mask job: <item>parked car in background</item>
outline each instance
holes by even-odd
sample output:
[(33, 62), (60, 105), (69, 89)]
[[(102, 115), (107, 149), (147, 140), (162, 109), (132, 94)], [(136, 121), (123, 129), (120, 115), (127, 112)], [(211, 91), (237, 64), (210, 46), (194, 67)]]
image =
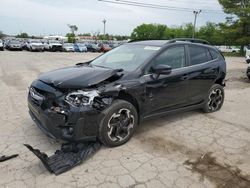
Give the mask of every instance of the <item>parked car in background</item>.
[(5, 48), (9, 50), (17, 50), (22, 51), (22, 43), (20, 41), (16, 40), (9, 40), (6, 44)]
[(100, 51), (105, 53), (111, 50), (112, 48), (107, 44), (99, 44), (98, 46), (100, 47)]
[(74, 52), (75, 51), (74, 48), (74, 44), (70, 43), (63, 43), (62, 48), (63, 51), (66, 52)]
[(52, 52), (58, 51), (62, 51), (63, 49), (62, 50), (62, 45), (59, 41), (55, 40), (49, 40), (45, 42), (44, 43), (44, 49), (48, 51), (54, 51)]
[(26, 46), (27, 50), (32, 51), (44, 51), (44, 46), (42, 42), (41, 41), (41, 40), (30, 39), (31, 40), (29, 40), (26, 42)]
[(209, 45), (206, 41), (195, 39), (177, 39), (169, 41), (147, 41), (131, 42), (118, 47), (93, 60), (86, 63), (80, 63), (74, 66), (63, 68), (40, 75), (30, 86), (28, 97), (28, 107), (32, 118), (37, 125), (50, 137), (73, 142), (98, 139), (105, 145), (112, 147), (121, 145), (127, 142), (132, 136), (141, 121), (156, 116), (163, 116), (164, 114), (202, 108), (205, 113), (211, 113), (220, 110), (223, 105), (224, 99), (224, 91), (226, 72), (226, 63), (224, 58), (217, 49)]
[(246, 56), (245, 54), (246, 60), (246, 61), (249, 65), (250, 63), (250, 45), (246, 47), (245, 52), (246, 50)]
[(240, 49), (235, 47), (227, 46), (218, 46), (219, 51), (223, 53), (236, 53), (240, 52)]
[(250, 80), (250, 62), (248, 65), (247, 72), (246, 73), (249, 80)]
[(88, 52), (101, 52), (101, 48), (99, 47), (97, 46), (99, 45), (93, 44), (88, 44), (86, 45)]
[(75, 42), (74, 47), (75, 52), (87, 52), (88, 50), (85, 44), (81, 43), (76, 43)]
[(3, 51), (4, 49), (4, 45), (2, 40), (0, 38), (0, 50)]

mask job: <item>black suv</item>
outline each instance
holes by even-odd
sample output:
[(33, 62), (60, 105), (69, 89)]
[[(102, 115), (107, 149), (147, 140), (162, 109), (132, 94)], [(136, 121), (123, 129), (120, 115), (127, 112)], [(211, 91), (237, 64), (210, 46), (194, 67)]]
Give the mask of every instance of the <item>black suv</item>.
[(218, 110), (222, 107), (224, 99), (224, 82), (226, 75), (226, 63), (223, 57), (218, 50), (202, 40), (188, 39), (176, 39), (169, 41), (140, 41), (130, 42), (114, 49), (89, 62), (83, 63), (79, 63), (74, 66), (56, 70), (40, 75), (38, 79), (31, 84), (28, 97), (28, 105), (30, 114), (32, 118), (41, 129), (50, 137), (65, 140), (72, 142), (77, 142), (98, 139), (104, 144), (108, 146), (118, 146), (123, 144), (131, 138), (139, 123), (143, 120), (151, 117), (181, 110), (202, 109), (207, 113), (214, 112)]

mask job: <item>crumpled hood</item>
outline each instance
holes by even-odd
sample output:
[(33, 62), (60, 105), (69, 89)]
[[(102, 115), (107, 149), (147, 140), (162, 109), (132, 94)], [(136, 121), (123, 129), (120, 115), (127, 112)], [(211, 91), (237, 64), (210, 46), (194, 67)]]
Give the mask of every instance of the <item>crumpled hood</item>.
[(117, 74), (118, 70), (109, 69), (100, 67), (82, 66), (76, 66), (72, 67), (69, 67), (56, 70), (45, 73), (39, 76), (38, 79), (45, 83), (52, 85), (59, 88), (66, 89), (77, 89), (89, 87), (97, 84)]

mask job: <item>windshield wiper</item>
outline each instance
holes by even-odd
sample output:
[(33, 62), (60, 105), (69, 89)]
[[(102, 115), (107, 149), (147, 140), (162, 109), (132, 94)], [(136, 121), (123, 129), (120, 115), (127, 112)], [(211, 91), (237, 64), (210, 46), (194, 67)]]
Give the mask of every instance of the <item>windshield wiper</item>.
[[(118, 69), (114, 69), (109, 67), (101, 66), (100, 65), (94, 65), (94, 66), (96, 66), (96, 67), (107, 68), (107, 69), (110, 69), (116, 71), (116, 72), (123, 72), (125, 70), (121, 68)], [(90, 64), (91, 65), (91, 64)], [(92, 66), (93, 66), (93, 65)]]

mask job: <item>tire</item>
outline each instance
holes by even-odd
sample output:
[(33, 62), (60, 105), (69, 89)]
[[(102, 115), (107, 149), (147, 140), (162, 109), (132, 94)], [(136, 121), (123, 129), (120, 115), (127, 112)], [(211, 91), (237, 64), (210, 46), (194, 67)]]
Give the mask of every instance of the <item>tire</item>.
[(207, 113), (212, 113), (220, 110), (223, 105), (224, 101), (225, 94), (224, 91), (224, 87), (218, 84), (214, 84), (210, 89), (207, 96), (206, 95), (205, 103), (203, 109), (204, 112)]
[(134, 106), (130, 103), (124, 100), (115, 100), (110, 107), (105, 110), (104, 113), (105, 115), (100, 124), (99, 133), (99, 139), (105, 146), (114, 147), (120, 146), (126, 143), (133, 135), (137, 127), (138, 123), (138, 116), (137, 111)]

